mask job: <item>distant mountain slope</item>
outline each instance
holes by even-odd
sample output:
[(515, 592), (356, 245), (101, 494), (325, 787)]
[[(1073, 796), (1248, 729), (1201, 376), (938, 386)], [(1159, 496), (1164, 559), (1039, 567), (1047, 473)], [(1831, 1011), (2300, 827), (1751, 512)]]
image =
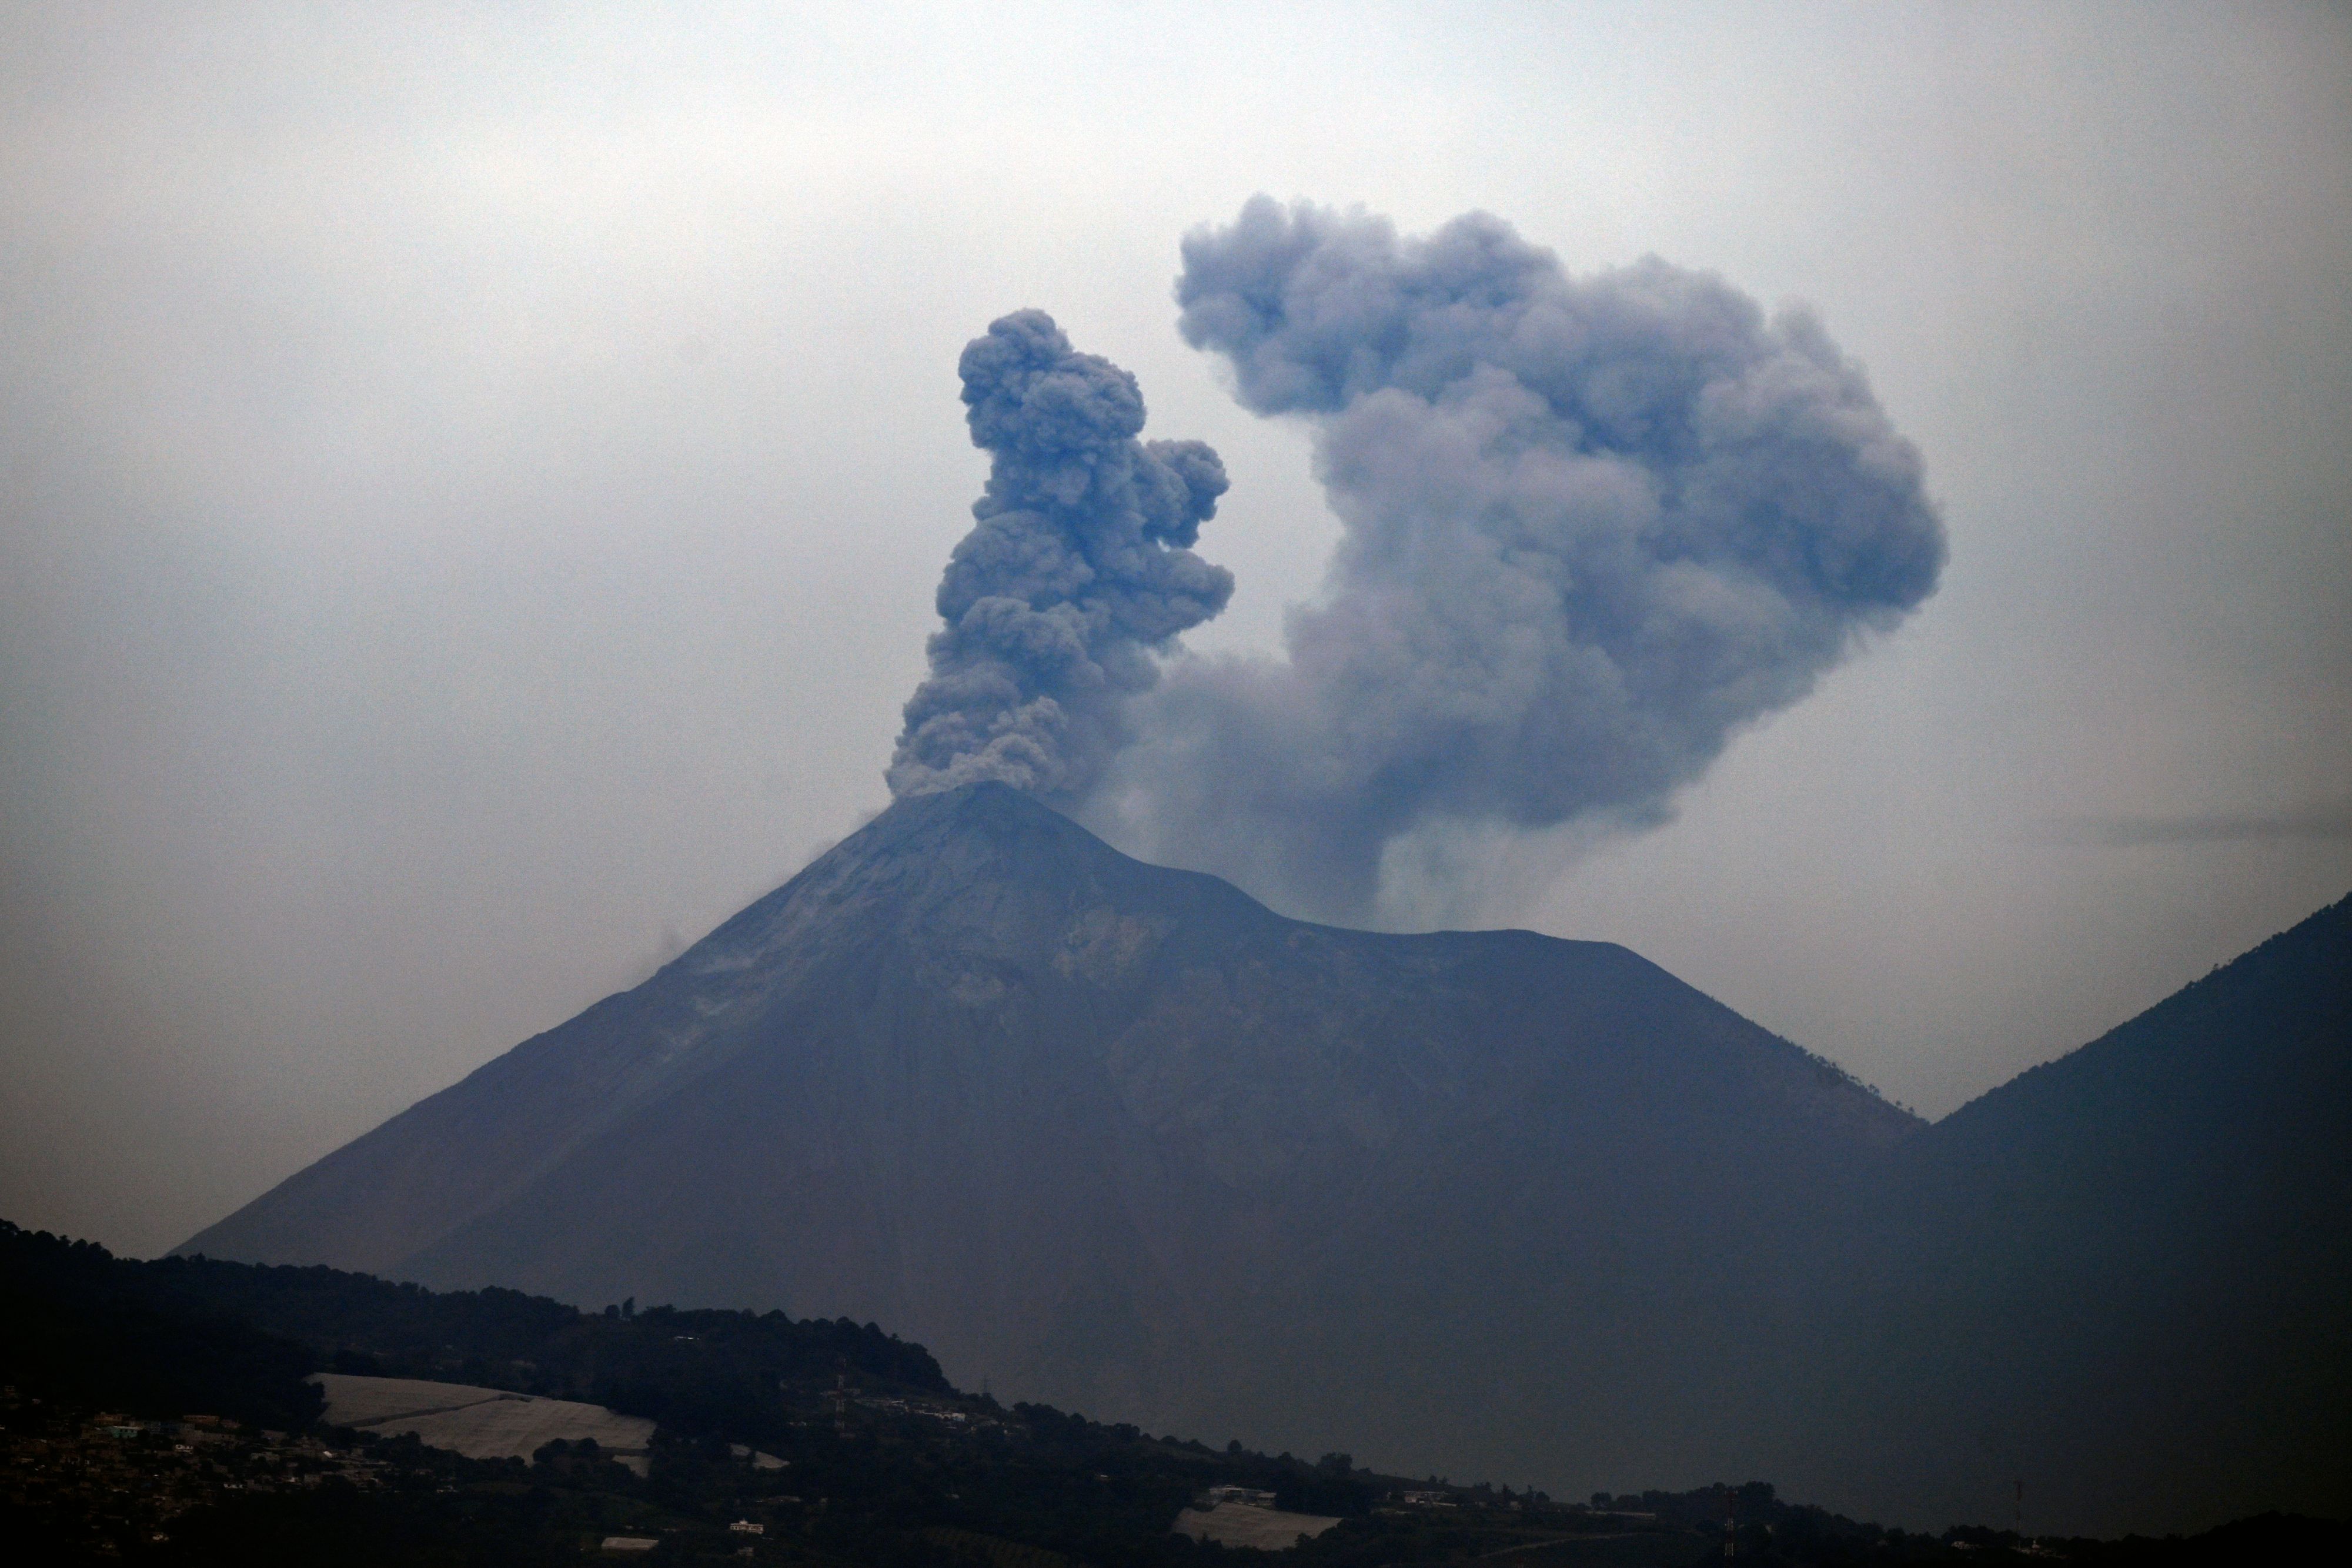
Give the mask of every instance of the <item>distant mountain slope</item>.
[(1208, 1436), (1550, 1480), (1731, 1473), (1749, 1450), (1759, 1388), (1723, 1375), (1727, 1361), (1768, 1359), (1800, 1297), (1795, 1241), (1919, 1124), (1622, 948), (1506, 932), (1382, 936), (1286, 921), (1218, 880), (1137, 863), (1013, 790), (984, 785), (901, 802), (634, 991), (607, 999), (310, 1167), (186, 1245), (223, 1258), (336, 1264), (447, 1287), (499, 1283), (593, 1302), (634, 1296), (883, 1321), (930, 1345), (957, 1381)]
[(1789, 1483), (1837, 1473), (1832, 1497), (1900, 1499), (1907, 1513), (1993, 1518), (2022, 1479), (2030, 1525), (2099, 1531), (2196, 1528), (2264, 1507), (2352, 1515), (2352, 898), (2313, 915), (2090, 1045), (1993, 1091), (1894, 1151), (1861, 1218), (1818, 1271), (1813, 1310), (1832, 1356), (1803, 1404), (1818, 1416)]

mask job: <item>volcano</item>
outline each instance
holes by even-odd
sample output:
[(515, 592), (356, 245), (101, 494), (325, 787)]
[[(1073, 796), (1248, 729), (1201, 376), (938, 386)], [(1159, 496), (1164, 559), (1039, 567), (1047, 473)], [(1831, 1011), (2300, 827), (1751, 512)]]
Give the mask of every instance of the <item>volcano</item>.
[(1740, 1462), (1756, 1391), (1724, 1367), (1771, 1360), (1799, 1304), (1795, 1239), (1921, 1125), (1848, 1078), (1620, 946), (1504, 931), (1381, 936), (1286, 920), (1215, 878), (1139, 863), (1013, 789), (985, 783), (902, 800), (633, 990), (604, 999), (292, 1177), (182, 1249), (249, 1261), (324, 1263), (446, 1288), (506, 1285), (592, 1304), (630, 1298), (872, 1320), (927, 1344), (958, 1382), (1186, 1434), (1526, 1478), (1690, 1474)]
[(987, 782), (902, 800), (645, 982), (516, 1049), (289, 1179), (182, 1249), (247, 1261), (330, 1264), (447, 1289), (502, 1284), (592, 1305), (627, 1298), (874, 1322), (927, 1344), (956, 1383), (1175, 1434), (1560, 1488), (1769, 1477), (1853, 1512), (1927, 1525), (2007, 1517), (2024, 1481), (2037, 1530), (2194, 1530), (2267, 1508), (2352, 1511), (2352, 899), (2324, 911), (2072, 1056), (2023, 1075), (1931, 1127), (1621, 946), (1504, 931), (1381, 936), (1286, 920), (1218, 879), (1134, 862), (1024, 793)]

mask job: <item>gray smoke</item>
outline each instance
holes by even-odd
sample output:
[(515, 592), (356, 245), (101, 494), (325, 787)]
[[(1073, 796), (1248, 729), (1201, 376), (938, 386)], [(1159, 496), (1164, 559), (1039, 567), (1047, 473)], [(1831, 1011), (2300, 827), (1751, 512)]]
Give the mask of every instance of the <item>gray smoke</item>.
[[(1738, 727), (1797, 701), (1869, 631), (1890, 628), (1935, 588), (1946, 549), (1916, 451), (1891, 428), (1861, 374), (1801, 310), (1771, 317), (1721, 280), (1654, 260), (1579, 279), (1495, 217), (1473, 214), (1418, 239), (1373, 216), (1256, 198), (1232, 225), (1189, 235), (1177, 290), (1183, 337), (1228, 359), (1245, 407), (1312, 423), (1318, 475), (1345, 531), (1318, 600), (1289, 613), (1286, 660), (1174, 658), (1158, 683), (1150, 653), (1223, 605), (1228, 579), (1182, 550), (1223, 479), (1204, 448), (1143, 454), (1133, 382), (1103, 362), (1071, 355), (1042, 317), (1010, 318), (965, 356), (975, 438), (998, 455), (982, 518), (943, 584), (933, 678), (910, 706), (894, 788), (998, 776), (1055, 797), (1144, 854), (1227, 874), (1294, 913), (1361, 919), (1378, 896), (1383, 862), (1419, 835), (1573, 823), (1636, 828), (1666, 819), (1674, 791), (1703, 772)], [(1078, 559), (1117, 560), (1116, 573), (1060, 575)], [(1060, 374), (1080, 389), (1048, 401), (1030, 390)]]
[(936, 599), (946, 625), (928, 643), (931, 674), (911, 697), (887, 780), (898, 797), (994, 779), (1065, 804), (1081, 798), (1128, 737), (1123, 701), (1151, 686), (1159, 672), (1151, 654), (1225, 606), (1233, 577), (1190, 550), (1228, 483), (1215, 453), (1200, 442), (1138, 442), (1146, 410), (1134, 377), (1097, 356), (1076, 353), (1048, 315), (1029, 309), (1003, 317), (966, 348), (960, 367), (972, 441), (992, 454), (991, 478), (973, 509), (978, 525), (955, 548)]
[(1287, 661), (1187, 662), (1136, 716), (1141, 737), (1099, 807), (1152, 849), (1247, 879), (1296, 910), (1359, 916), (1376, 894), (1383, 853), (1416, 830), (1464, 825), (1654, 824), (1740, 726), (1796, 701), (1869, 630), (1891, 626), (1934, 589), (1946, 548), (1915, 450), (1894, 432), (1855, 368), (1802, 311), (1771, 318), (1721, 280), (1655, 261), (1579, 279), (1495, 217), (1473, 214), (1413, 240), (1376, 217), (1259, 198), (1231, 226), (1191, 235), (1177, 290), (1186, 340), (1226, 357), (1245, 407), (1313, 422), (1318, 473), (1345, 530), (1319, 601), (1290, 614)]

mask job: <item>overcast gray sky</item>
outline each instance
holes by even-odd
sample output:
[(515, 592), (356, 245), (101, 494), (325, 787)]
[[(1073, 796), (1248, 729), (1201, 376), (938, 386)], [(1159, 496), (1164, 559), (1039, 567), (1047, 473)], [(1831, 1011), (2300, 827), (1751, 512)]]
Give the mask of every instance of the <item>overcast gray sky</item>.
[(942, 564), (985, 471), (956, 399), (960, 349), (1000, 313), (1034, 305), (1141, 380), (1155, 435), (1211, 441), (1234, 485), (1199, 549), (1239, 577), (1233, 607), (1190, 646), (1271, 651), (1336, 538), (1299, 426), (1252, 417), (1173, 329), (1178, 240), (1257, 193), (1369, 206), (1412, 232), (1485, 208), (1581, 273), (1652, 254), (1817, 311), (1924, 458), (1952, 548), (1938, 595), (1807, 701), (1738, 738), (1667, 827), (1633, 840), (1473, 841), (1389, 903), (1395, 923), (1513, 924), (1624, 943), (1932, 1115), (2091, 1037), (2352, 887), (2352, 24), (2343, 6), (992, 5), (983, 6), (5, 6), (0, 27), (0, 1217), (153, 1252), (514, 1043), (645, 973), (875, 810)]

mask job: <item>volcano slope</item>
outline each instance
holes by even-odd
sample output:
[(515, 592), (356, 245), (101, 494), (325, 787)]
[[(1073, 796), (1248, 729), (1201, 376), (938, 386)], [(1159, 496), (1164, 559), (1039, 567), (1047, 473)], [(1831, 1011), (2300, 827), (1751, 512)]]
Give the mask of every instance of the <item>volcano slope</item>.
[(874, 1320), (930, 1345), (957, 1382), (1185, 1434), (1551, 1483), (1742, 1472), (1760, 1385), (1726, 1369), (1769, 1364), (1801, 1301), (1796, 1240), (1919, 1124), (1843, 1076), (1620, 947), (1509, 932), (1379, 936), (1285, 920), (1217, 879), (1138, 863), (1013, 789), (984, 783), (901, 801), (634, 990), (607, 998), (294, 1176), (182, 1249), (235, 1260), (326, 1263), (449, 1288), (497, 1283), (592, 1303), (626, 1297)]

